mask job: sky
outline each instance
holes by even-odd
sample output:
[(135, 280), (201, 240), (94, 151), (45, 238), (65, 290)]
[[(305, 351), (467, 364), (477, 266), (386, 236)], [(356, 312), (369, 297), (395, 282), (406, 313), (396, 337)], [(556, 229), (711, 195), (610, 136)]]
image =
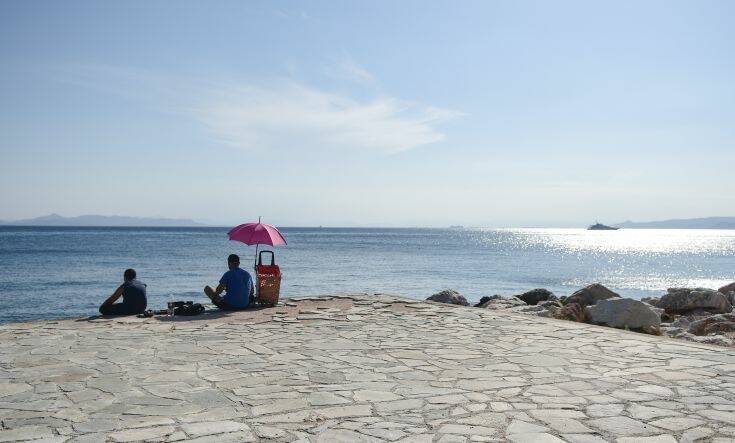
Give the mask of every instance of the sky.
[(735, 1), (399, 1), (346, 2), (144, 1), (106, 2), (0, 1), (0, 221), (57, 213), (66, 216), (89, 214), (187, 218), (225, 226), (258, 218), (283, 226), (583, 226), (592, 223), (735, 215), (735, 182), (731, 173), (735, 159)]

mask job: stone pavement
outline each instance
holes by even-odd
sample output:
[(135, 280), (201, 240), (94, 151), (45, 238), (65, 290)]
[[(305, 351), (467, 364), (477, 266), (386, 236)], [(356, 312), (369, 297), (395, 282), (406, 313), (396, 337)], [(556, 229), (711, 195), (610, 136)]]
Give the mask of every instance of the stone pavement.
[(501, 441), (524, 442), (622, 442), (735, 441), (735, 350), (576, 323), (417, 301), (382, 295), (290, 300), (285, 306), (241, 313), (210, 313), (199, 317), (94, 319), (6, 324), (0, 326), (0, 442), (35, 439), (52, 442), (153, 441), (197, 441), (428, 442)]

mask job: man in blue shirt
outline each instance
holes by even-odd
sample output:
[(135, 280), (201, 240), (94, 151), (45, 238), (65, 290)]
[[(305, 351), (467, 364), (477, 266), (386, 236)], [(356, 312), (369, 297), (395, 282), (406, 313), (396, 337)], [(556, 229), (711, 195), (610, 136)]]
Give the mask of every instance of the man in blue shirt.
[[(138, 280), (137, 281), (135, 269), (128, 269), (124, 271), (124, 282), (116, 290), (99, 308), (100, 313), (104, 315), (133, 315), (143, 313), (147, 306), (146, 285)], [(122, 303), (115, 303), (121, 296), (123, 299)]]
[[(251, 294), (253, 293), (253, 281), (251, 275), (246, 271), (240, 268), (240, 259), (235, 253), (228, 256), (228, 264), (229, 270), (222, 276), (216, 289), (206, 286), (204, 292), (216, 306), (223, 310), (239, 310), (247, 308), (249, 304)], [(224, 290), (225, 292), (224, 298), (220, 295)]]

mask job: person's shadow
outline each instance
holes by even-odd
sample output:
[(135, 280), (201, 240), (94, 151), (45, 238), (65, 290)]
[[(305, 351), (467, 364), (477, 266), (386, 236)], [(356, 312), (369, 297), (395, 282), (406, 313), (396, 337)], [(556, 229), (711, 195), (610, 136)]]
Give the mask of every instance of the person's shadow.
[(179, 315), (169, 316), (165, 314), (159, 315), (154, 315), (152, 318), (158, 321), (165, 322), (201, 321), (204, 320), (213, 320), (229, 316), (232, 313), (215, 308), (213, 309), (208, 309), (201, 313), (196, 315)]
[(140, 318), (138, 319), (152, 318), (158, 321), (167, 322), (197, 321), (208, 320), (214, 320), (227, 317), (234, 313), (245, 312), (254, 312), (270, 308), (272, 306), (255, 305), (246, 309), (234, 311), (222, 310), (216, 307), (206, 307), (205, 311), (196, 315), (178, 315), (170, 316), (163, 314), (154, 315), (146, 317), (141, 314), (135, 315), (94, 315), (82, 318), (76, 319), (75, 322), (92, 322), (102, 320), (111, 320), (123, 318)]
[(114, 319), (121, 316), (111, 316), (95, 315), (91, 315), (91, 316), (80, 318), (73, 320), (76, 322), (88, 322), (96, 320)]
[(183, 315), (174, 315), (173, 317), (166, 315), (157, 315), (153, 316), (156, 320), (164, 322), (198, 321), (205, 320), (213, 320), (230, 316), (235, 313), (241, 313), (256, 312), (270, 307), (268, 306), (255, 305), (246, 309), (233, 311), (220, 309), (215, 307), (211, 308), (207, 307), (203, 313), (189, 316)]

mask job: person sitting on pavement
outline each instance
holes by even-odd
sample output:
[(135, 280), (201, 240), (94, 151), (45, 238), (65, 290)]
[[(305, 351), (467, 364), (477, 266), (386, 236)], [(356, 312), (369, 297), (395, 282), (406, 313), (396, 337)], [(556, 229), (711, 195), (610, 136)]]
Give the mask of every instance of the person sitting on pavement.
[[(143, 283), (136, 279), (136, 271), (133, 269), (126, 269), (123, 275), (124, 281), (106, 301), (100, 306), (99, 311), (102, 315), (134, 315), (143, 313), (147, 307), (146, 284)], [(122, 296), (123, 300), (121, 303), (114, 303)]]
[[(235, 254), (231, 254), (228, 258), (228, 264), (229, 270), (222, 276), (216, 289), (206, 286), (204, 292), (216, 306), (223, 310), (239, 310), (246, 309), (249, 305), (250, 297), (253, 292), (253, 281), (251, 275), (246, 271), (240, 268), (240, 261), (239, 256)], [(224, 298), (220, 295), (224, 290), (225, 292)]]

